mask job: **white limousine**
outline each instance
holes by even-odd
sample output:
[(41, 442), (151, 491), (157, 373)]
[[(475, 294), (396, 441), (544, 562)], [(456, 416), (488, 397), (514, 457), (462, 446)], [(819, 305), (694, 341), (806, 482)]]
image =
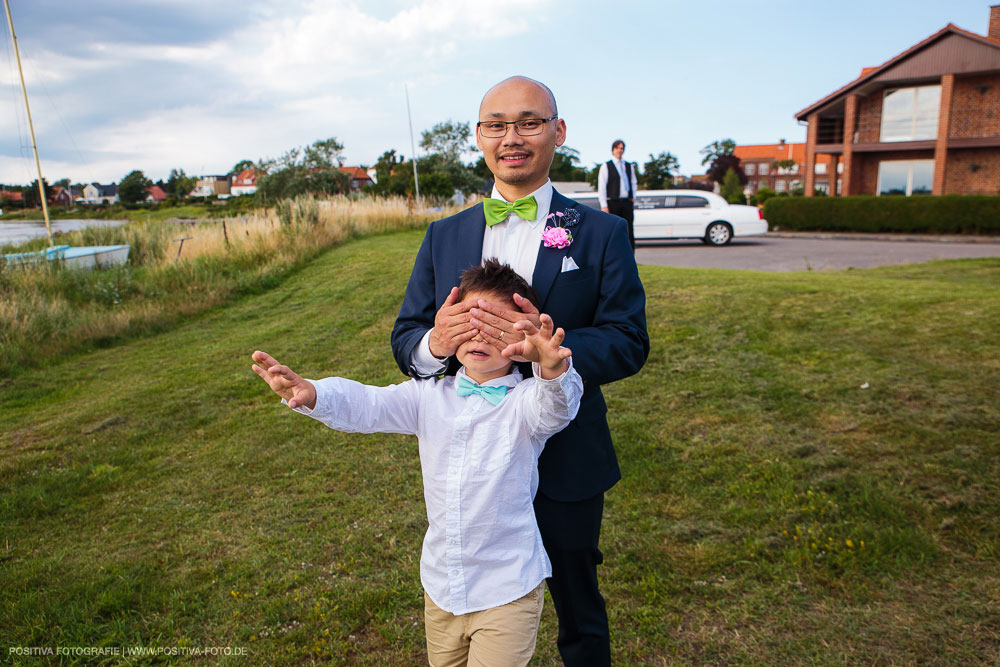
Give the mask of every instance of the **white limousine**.
[[(728, 244), (732, 238), (765, 234), (769, 229), (761, 209), (751, 206), (730, 204), (721, 196), (707, 191), (674, 189), (664, 190), (639, 191), (635, 199), (634, 210), (634, 231), (636, 240), (657, 240), (664, 239), (697, 238), (710, 245), (721, 246)], [(569, 197), (582, 204), (597, 209), (601, 208), (596, 193), (569, 193)]]

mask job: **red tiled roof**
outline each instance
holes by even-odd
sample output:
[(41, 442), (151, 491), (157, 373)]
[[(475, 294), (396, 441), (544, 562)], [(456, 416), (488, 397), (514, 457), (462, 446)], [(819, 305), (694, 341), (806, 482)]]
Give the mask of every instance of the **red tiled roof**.
[(154, 201), (164, 201), (167, 197), (166, 193), (157, 185), (153, 185), (146, 188), (146, 192), (151, 196)]
[(21, 192), (17, 192), (4, 190), (0, 190), (0, 200), (3, 200), (15, 202), (19, 202), (23, 201), (23, 195)]
[[(785, 143), (784, 145), (778, 144), (756, 145), (739, 145), (734, 148), (734, 155), (739, 158), (741, 162), (766, 160), (775, 161), (787, 159), (791, 159), (800, 164), (805, 164), (805, 143)], [(822, 154), (817, 154), (817, 163), (825, 163), (829, 161), (829, 156)]]
[(243, 187), (256, 186), (257, 172), (252, 169), (247, 169), (240, 172), (234, 179), (232, 185), (234, 187)]
[(360, 167), (348, 167), (342, 166), (337, 169), (347, 174), (353, 179), (362, 180), (371, 180), (366, 170)]

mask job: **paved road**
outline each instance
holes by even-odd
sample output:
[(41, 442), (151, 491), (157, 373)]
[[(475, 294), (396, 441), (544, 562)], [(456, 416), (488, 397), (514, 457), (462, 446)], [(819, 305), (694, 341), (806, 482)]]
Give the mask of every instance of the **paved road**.
[(922, 262), (938, 259), (1000, 257), (1000, 239), (978, 239), (972, 242), (946, 237), (940, 240), (905, 238), (889, 239), (881, 235), (861, 238), (845, 238), (835, 235), (807, 234), (770, 235), (736, 240), (726, 247), (709, 247), (698, 241), (638, 242), (636, 256), (638, 264), (704, 268), (723, 268), (765, 271), (793, 271), (859, 268)]

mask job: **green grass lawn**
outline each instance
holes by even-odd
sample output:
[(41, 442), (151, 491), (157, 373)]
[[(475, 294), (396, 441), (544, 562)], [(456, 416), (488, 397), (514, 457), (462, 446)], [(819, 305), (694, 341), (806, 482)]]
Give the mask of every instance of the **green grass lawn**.
[[(611, 620), (615, 664), (998, 664), (1000, 649), (1000, 260), (964, 260), (866, 270), (784, 274), (642, 267), (652, 345), (650, 360), (639, 376), (605, 387), (624, 480), (607, 494), (601, 574)], [(273, 289), (182, 322), (170, 330), (0, 380), (0, 661), (35, 662), (10, 653), (10, 647), (231, 647), (246, 657), (203, 656), (204, 664), (418, 664), (424, 660), (418, 557), (425, 519), (414, 438), (339, 434), (282, 407), (250, 369), (250, 352), (262, 348), (308, 377), (338, 374), (378, 385), (402, 380), (389, 353), (388, 336), (422, 233), (404, 232), (357, 241), (332, 249)], [(534, 664), (556, 664), (554, 611), (547, 603)], [(93, 658), (67, 656), (63, 662), (93, 663)]]

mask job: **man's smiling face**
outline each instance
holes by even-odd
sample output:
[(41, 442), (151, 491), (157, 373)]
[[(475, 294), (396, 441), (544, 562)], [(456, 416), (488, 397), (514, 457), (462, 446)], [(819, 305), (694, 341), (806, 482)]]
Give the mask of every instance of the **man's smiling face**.
[[(556, 147), (565, 142), (565, 123), (561, 118), (545, 123), (540, 134), (525, 137), (518, 134), (513, 126), (509, 126), (504, 137), (484, 138), (478, 130), (476, 136), (477, 145), (483, 150), (485, 162), (496, 179), (497, 190), (510, 201), (534, 192), (546, 182)], [(515, 77), (502, 82), (490, 90), (483, 99), (479, 115), (479, 121), (493, 120), (514, 121), (529, 118), (546, 119), (556, 114), (551, 96), (545, 88), (530, 79)]]

